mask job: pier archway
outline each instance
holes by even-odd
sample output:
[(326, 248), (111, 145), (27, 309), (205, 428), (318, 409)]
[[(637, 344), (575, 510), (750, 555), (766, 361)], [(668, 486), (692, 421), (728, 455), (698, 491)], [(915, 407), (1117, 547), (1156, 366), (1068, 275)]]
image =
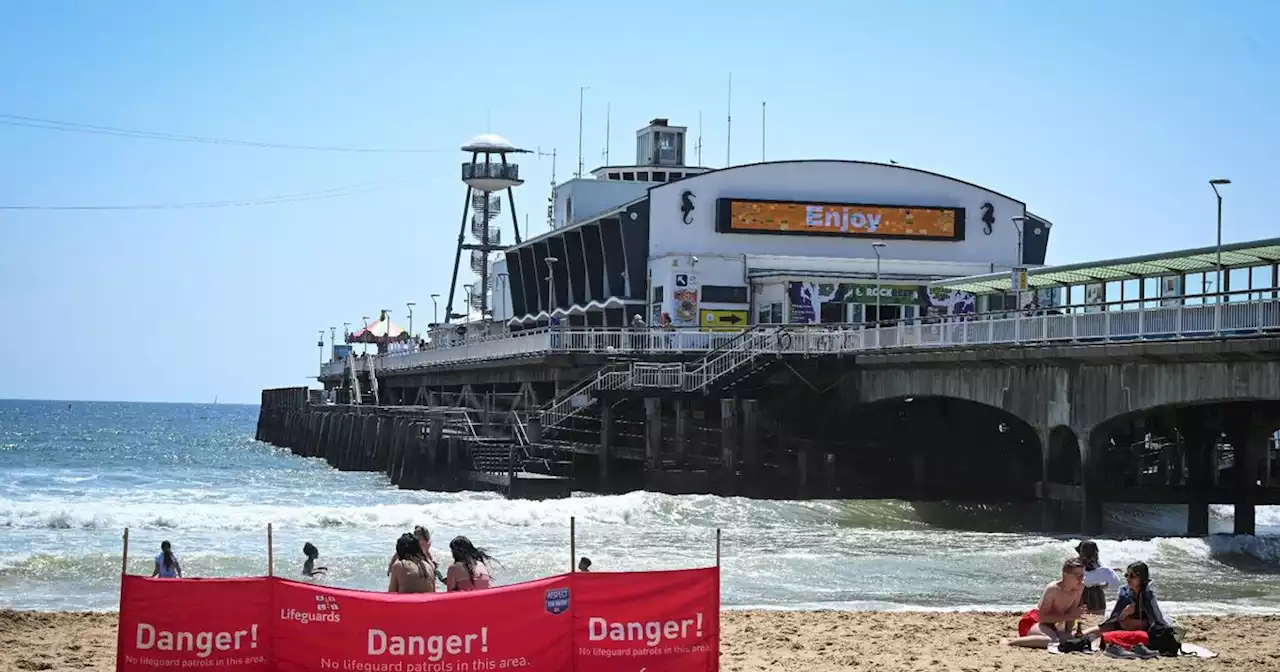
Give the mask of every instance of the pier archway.
[(846, 448), (839, 457), (843, 497), (895, 498), (917, 501), (1030, 502), (1036, 499), (1036, 485), (1042, 474), (1042, 449), (1038, 432), (1018, 416), (1000, 408), (965, 399), (942, 396), (916, 396), (884, 399), (849, 407)]

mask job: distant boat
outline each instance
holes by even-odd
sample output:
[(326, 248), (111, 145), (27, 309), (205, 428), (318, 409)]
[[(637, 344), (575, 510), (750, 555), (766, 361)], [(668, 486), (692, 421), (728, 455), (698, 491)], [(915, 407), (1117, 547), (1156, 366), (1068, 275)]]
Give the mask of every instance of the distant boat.
[(216, 406), (218, 403), (218, 395), (215, 395), (215, 398), (212, 404)]

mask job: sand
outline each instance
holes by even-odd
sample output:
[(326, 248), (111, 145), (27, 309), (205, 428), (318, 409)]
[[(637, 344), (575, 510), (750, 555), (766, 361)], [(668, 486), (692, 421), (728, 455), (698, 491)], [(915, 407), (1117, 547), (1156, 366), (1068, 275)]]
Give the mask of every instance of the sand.
[[(1140, 666), (1144, 670), (1237, 670), (1251, 672), (1280, 671), (1280, 617), (1180, 617), (1177, 624), (1187, 628), (1187, 641), (1197, 642), (1221, 654), (1208, 661), (1191, 658), (1123, 662), (1102, 656), (1052, 655), (1042, 651), (1014, 649), (1001, 643), (1014, 633), (1016, 614), (980, 613), (909, 613), (748, 611), (723, 613), (721, 670), (731, 672), (780, 669), (797, 672), (821, 672), (856, 669), (976, 672), (980, 670), (1082, 670)], [(105, 672), (114, 669), (116, 615), (107, 613), (49, 613), (0, 611), (0, 670), (35, 670)]]

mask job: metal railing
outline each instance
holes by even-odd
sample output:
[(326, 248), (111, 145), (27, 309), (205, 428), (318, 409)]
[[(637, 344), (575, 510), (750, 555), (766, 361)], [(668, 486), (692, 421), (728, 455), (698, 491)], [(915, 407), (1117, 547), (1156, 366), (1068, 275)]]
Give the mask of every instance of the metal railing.
[[(990, 319), (979, 316), (910, 319), (882, 325), (759, 325), (750, 331), (714, 332), (685, 329), (588, 328), (558, 327), (466, 339), (417, 351), (378, 356), (377, 370), (382, 373), (487, 360), (540, 356), (556, 353), (576, 353), (609, 356), (684, 356), (720, 350), (725, 353), (832, 354), (906, 348), (965, 347), (979, 345), (1115, 342), (1233, 337), (1280, 331), (1280, 299), (1268, 298), (1255, 300), (1197, 305), (1163, 306), (1144, 309), (1026, 315)], [(342, 375), (345, 363), (337, 362), (323, 365), (321, 374)], [(353, 357), (352, 363), (367, 371), (368, 362)]]

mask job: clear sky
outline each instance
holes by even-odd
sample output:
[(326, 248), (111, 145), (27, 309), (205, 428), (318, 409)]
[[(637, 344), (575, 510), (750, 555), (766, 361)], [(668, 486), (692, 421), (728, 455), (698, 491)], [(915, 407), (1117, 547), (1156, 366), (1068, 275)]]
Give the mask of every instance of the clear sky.
[[(561, 181), (576, 169), (579, 86), (587, 86), (584, 160), (588, 170), (601, 163), (607, 102), (611, 104), (613, 162), (633, 156), (634, 131), (656, 116), (704, 130), (703, 164), (725, 165), (726, 77), (733, 71), (734, 163), (759, 160), (760, 101), (768, 102), (768, 158), (891, 159), (981, 184), (1027, 202), (1032, 211), (1054, 222), (1050, 264), (1214, 244), (1214, 199), (1206, 179), (1226, 176), (1226, 241), (1280, 235), (1274, 210), (1280, 131), (1280, 47), (1269, 30), (1280, 24), (1280, 3), (1256, 1), (1039, 2), (943, 1), (648, 2), (637, 5), (581, 1), (531, 2), (168, 0), (0, 0), (0, 114), (266, 143), (445, 150), (432, 153), (340, 153), (175, 142), (48, 130), (0, 123), (0, 205), (165, 204), (254, 199), (375, 184), (375, 191), (245, 207), (104, 211), (0, 211), (0, 322), (9, 352), (0, 371), (0, 398), (253, 402), (261, 388), (305, 384), (320, 362), (316, 331), (389, 309), (403, 325), (406, 301), (416, 301), (415, 326), (430, 321), (430, 294), (447, 292), (463, 197), (458, 146), (489, 129), (524, 147), (558, 148)], [(516, 198), (536, 234), (544, 231), (551, 160), (528, 157)]]

